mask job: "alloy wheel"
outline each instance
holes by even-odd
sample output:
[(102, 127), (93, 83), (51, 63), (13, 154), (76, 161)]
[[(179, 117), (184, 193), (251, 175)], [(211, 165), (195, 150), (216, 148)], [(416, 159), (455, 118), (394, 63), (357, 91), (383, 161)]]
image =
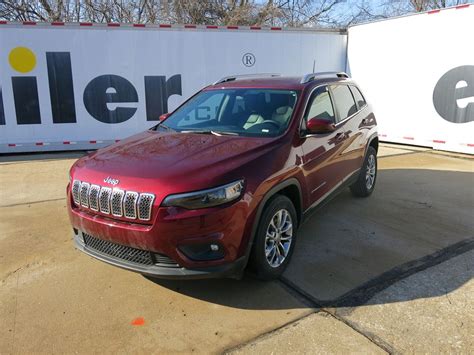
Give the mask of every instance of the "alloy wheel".
[(372, 154), (368, 156), (366, 171), (366, 186), (368, 190), (371, 190), (373, 186), (375, 181), (376, 171), (376, 161), (375, 156)]
[(280, 266), (288, 256), (293, 237), (293, 225), (291, 216), (288, 210), (284, 209), (279, 209), (273, 216), (270, 221), (266, 231), (265, 244), (265, 255), (267, 261), (271, 267), (276, 268)]

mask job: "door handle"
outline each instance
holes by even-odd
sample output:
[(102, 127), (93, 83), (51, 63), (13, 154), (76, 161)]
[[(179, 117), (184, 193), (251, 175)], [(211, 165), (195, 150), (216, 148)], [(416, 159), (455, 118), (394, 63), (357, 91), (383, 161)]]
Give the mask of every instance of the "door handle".
[(341, 141), (344, 140), (346, 136), (345, 132), (339, 132), (341, 133), (337, 133), (335, 137), (336, 142), (337, 141)]

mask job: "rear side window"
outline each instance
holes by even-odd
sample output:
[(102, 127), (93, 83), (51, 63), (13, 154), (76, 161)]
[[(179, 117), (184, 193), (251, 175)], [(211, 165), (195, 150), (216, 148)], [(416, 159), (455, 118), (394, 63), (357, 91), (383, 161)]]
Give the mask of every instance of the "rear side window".
[(310, 99), (305, 119), (307, 120), (315, 117), (327, 119), (335, 122), (334, 112), (332, 103), (327, 87), (320, 87), (315, 90)]
[(336, 85), (331, 87), (336, 107), (339, 114), (339, 122), (354, 114), (357, 112), (357, 107), (353, 97), (350, 90), (348, 86), (344, 85)]
[(365, 106), (366, 104), (366, 102), (362, 94), (358, 88), (354, 86), (350, 86), (351, 91), (359, 109)]

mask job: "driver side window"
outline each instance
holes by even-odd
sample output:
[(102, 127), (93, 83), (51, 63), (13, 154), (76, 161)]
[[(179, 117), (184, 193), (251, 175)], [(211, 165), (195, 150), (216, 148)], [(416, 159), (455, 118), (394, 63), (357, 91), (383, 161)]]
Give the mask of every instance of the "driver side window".
[(327, 87), (323, 86), (316, 89), (311, 96), (308, 104), (305, 116), (305, 121), (315, 117), (326, 119), (331, 121), (335, 123), (335, 118), (334, 111), (330, 95)]

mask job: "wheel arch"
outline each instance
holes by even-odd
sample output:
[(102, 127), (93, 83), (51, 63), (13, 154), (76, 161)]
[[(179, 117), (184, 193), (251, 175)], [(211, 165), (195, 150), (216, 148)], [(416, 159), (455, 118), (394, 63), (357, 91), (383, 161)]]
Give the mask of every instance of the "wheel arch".
[(368, 148), (369, 147), (373, 147), (376, 151), (378, 154), (379, 142), (378, 136), (376, 133), (369, 138), (368, 143), (366, 149), (366, 153)]
[(274, 196), (279, 195), (283, 195), (289, 198), (292, 202), (294, 206), (297, 213), (298, 225), (299, 225), (302, 219), (303, 209), (303, 199), (301, 186), (299, 182), (296, 178), (290, 178), (278, 184), (269, 190), (265, 195), (259, 205), (257, 217), (260, 219), (262, 213), (268, 203)]
[(265, 208), (273, 197), (277, 195), (285, 195), (292, 201), (297, 212), (298, 224), (299, 226), (302, 221), (303, 213), (303, 198), (301, 185), (298, 179), (293, 177), (279, 183), (270, 189), (264, 196), (260, 202), (252, 225), (251, 234), (246, 253), (246, 263), (247, 263), (253, 246), (259, 223), (263, 212)]

